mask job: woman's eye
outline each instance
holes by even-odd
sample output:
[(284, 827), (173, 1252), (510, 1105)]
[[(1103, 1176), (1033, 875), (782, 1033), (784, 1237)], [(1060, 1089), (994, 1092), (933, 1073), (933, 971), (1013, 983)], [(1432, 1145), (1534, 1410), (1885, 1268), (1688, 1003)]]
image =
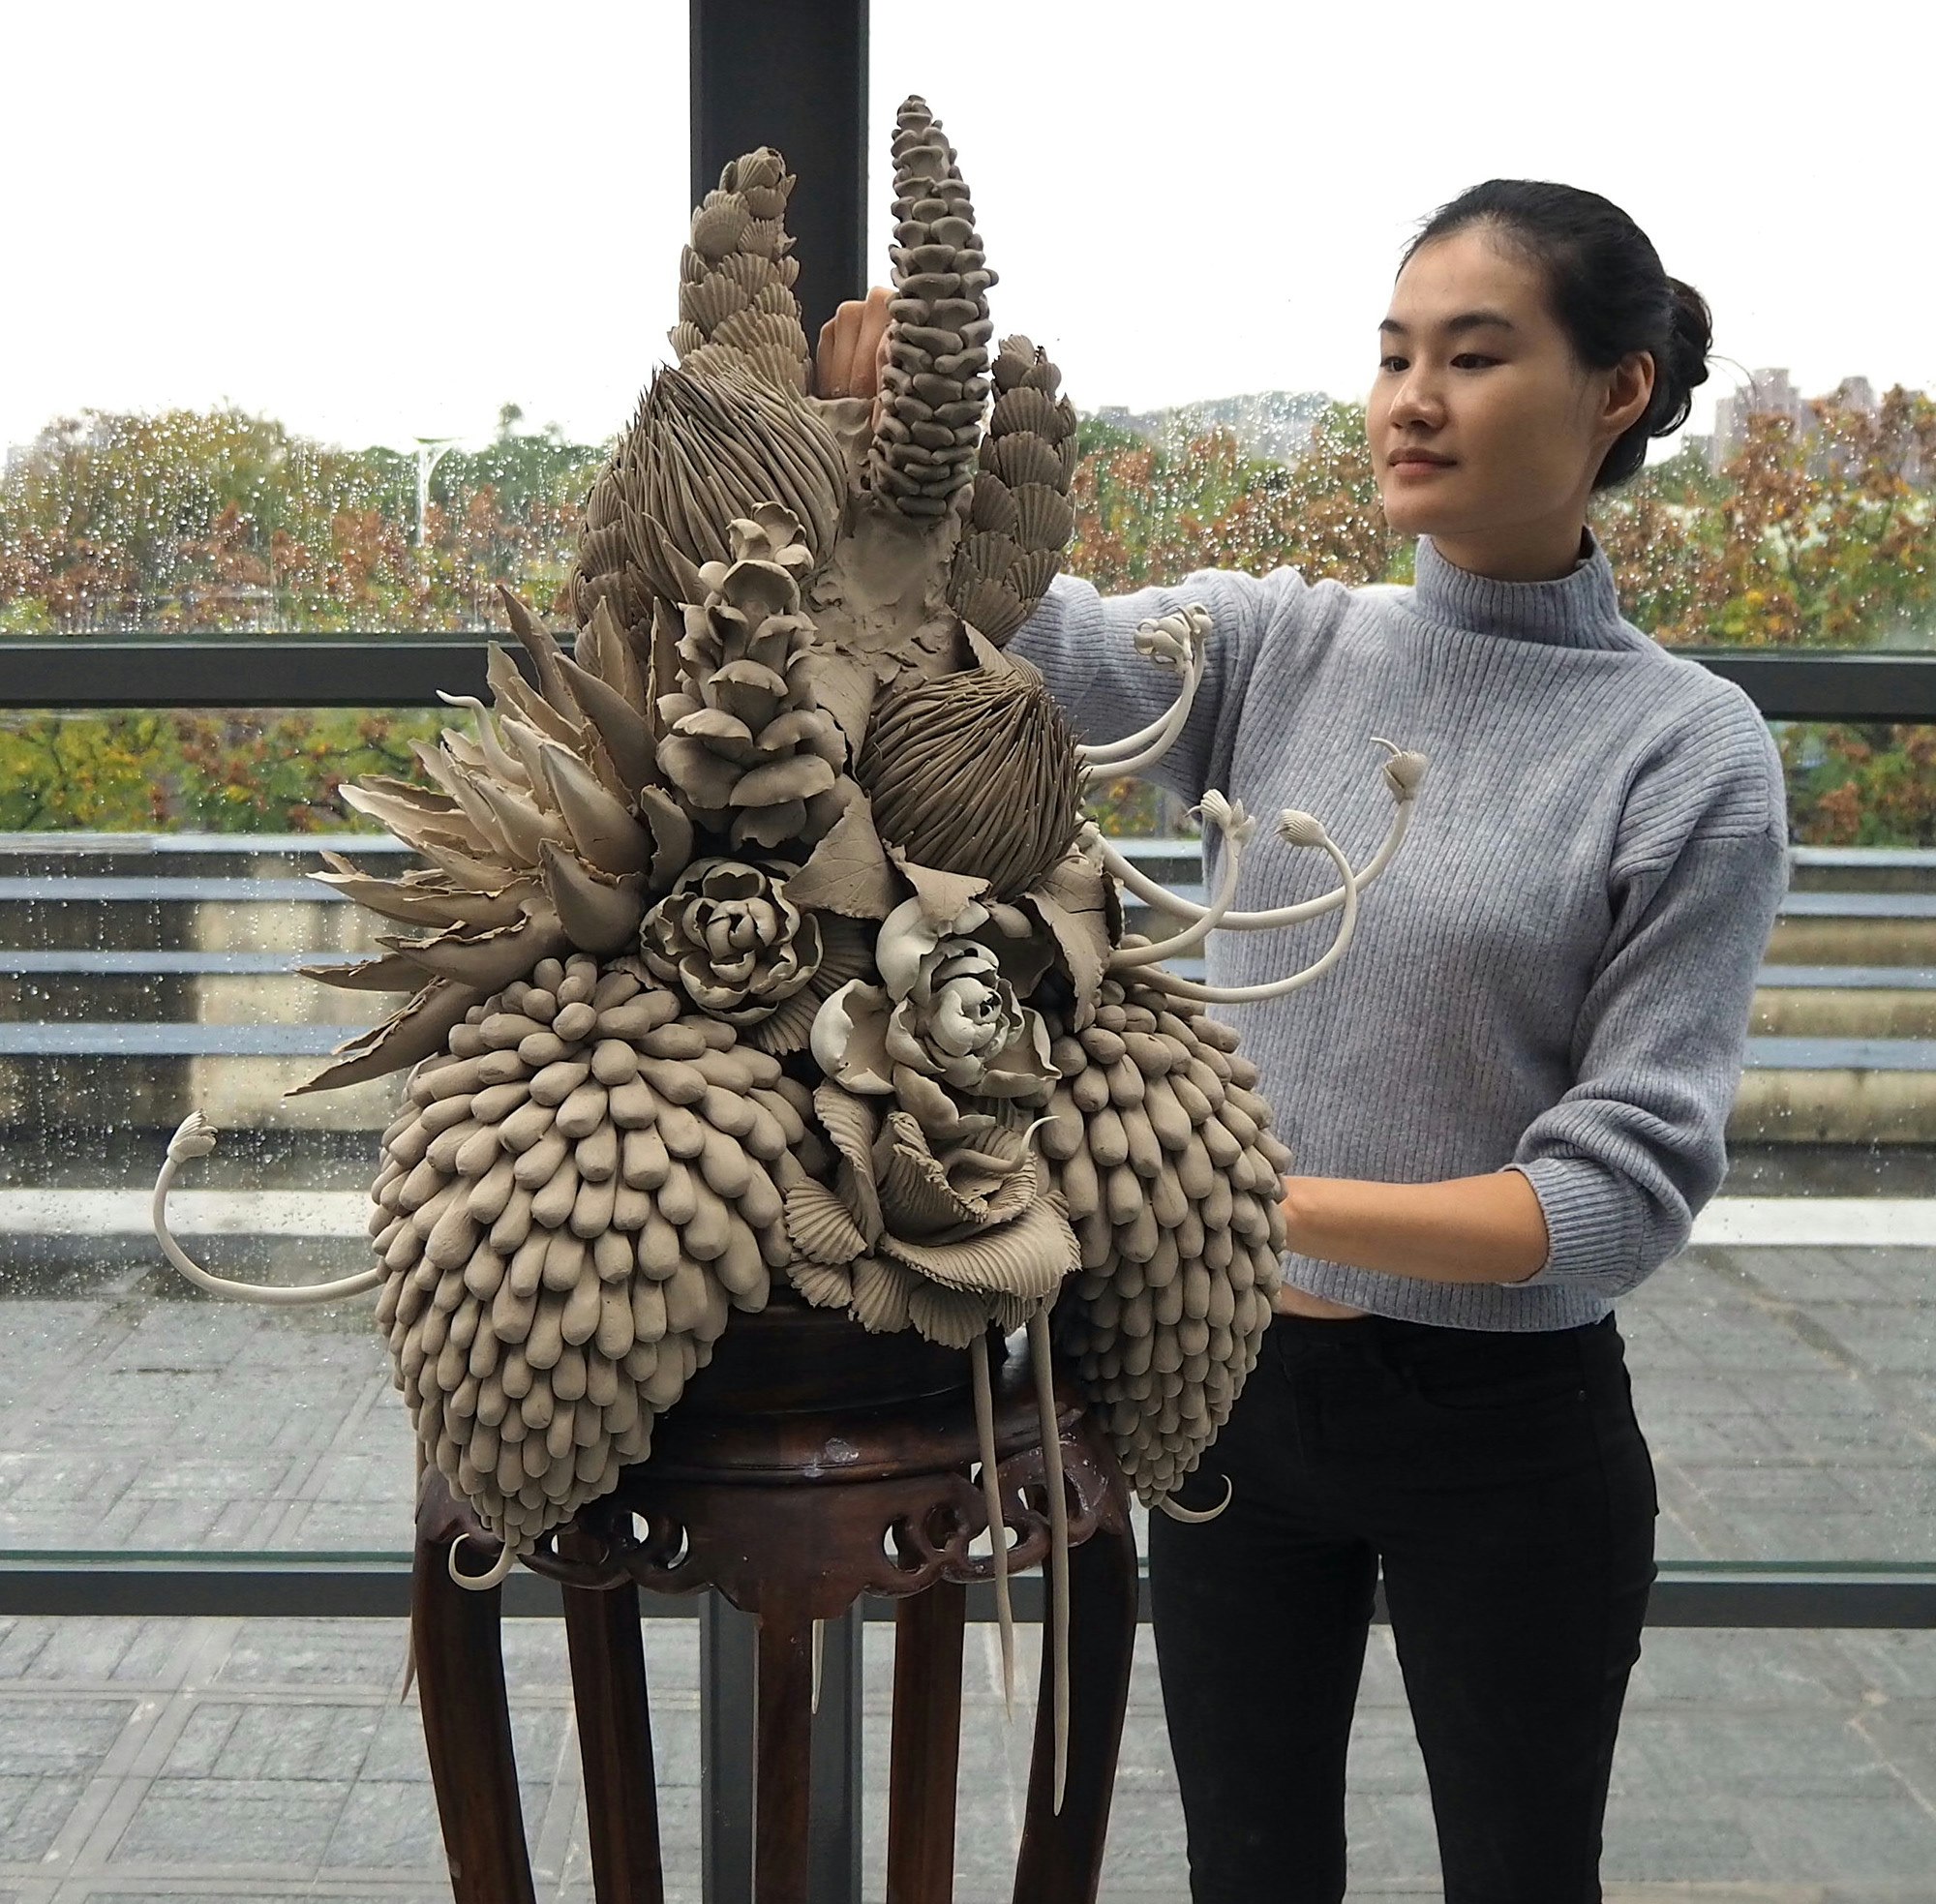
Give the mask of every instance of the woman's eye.
[(1407, 366), (1406, 360), (1397, 356), (1385, 356), (1379, 360), (1379, 369), (1384, 372), (1395, 374), (1404, 370)]
[(1454, 368), (1479, 368), (1495, 364), (1500, 361), (1476, 353), (1467, 352), (1454, 357), (1451, 361)]

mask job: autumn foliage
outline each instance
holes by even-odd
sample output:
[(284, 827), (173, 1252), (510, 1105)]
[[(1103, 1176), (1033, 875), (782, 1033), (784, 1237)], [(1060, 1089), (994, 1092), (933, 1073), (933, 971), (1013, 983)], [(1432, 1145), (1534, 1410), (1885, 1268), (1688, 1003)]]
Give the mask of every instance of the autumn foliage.
[[(604, 449), (519, 432), (507, 406), (494, 444), (439, 463), (419, 527), (413, 458), (387, 450), (341, 451), (234, 410), (136, 416), (91, 412), (48, 427), (0, 479), (0, 635), (459, 629), (493, 626), (498, 582), (553, 604), (569, 566), (574, 524)], [(1752, 415), (1738, 452), (1717, 476), (1691, 448), (1597, 500), (1593, 524), (1615, 565), (1627, 614), (1668, 645), (1688, 647), (1929, 648), (1936, 638), (1936, 401), (1897, 388), (1868, 408), (1842, 395), (1817, 402), (1806, 419)], [(1410, 546), (1383, 523), (1358, 408), (1338, 403), (1319, 414), (1303, 456), (1287, 465), (1255, 459), (1224, 431), (1164, 448), (1094, 422), (1084, 424), (1073, 566), (1107, 592), (1176, 581), (1196, 567), (1295, 568), (1350, 584), (1409, 579)], [(338, 781), (370, 771), (408, 771), (408, 741), (435, 730), (437, 716), (374, 712), (247, 715), (0, 716), (0, 828), (188, 826), (227, 831), (333, 829)], [(1797, 838), (1832, 843), (1936, 844), (1936, 729), (1778, 723)], [(1177, 820), (1146, 788), (1109, 789), (1110, 817), (1129, 829), (1165, 828)]]

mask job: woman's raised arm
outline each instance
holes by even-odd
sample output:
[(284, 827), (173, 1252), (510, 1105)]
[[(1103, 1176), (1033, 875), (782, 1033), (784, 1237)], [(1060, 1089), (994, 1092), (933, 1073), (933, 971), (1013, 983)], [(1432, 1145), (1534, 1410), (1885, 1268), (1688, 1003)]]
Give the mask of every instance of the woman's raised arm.
[[(1059, 576), (1007, 650), (1037, 667), (1086, 746), (1100, 746), (1153, 730), (1148, 743), (1125, 750), (1125, 769), (1165, 785), (1194, 806), (1219, 778), (1251, 668), (1274, 619), (1289, 611), (1305, 585), (1293, 570), (1282, 570), (1262, 580), (1232, 572), (1204, 570), (1176, 585), (1109, 597), (1072, 576)], [(823, 398), (878, 397), (891, 317), (889, 290), (877, 286), (864, 301), (844, 301), (821, 330), (815, 361), (815, 394)], [(1179, 734), (1170, 735), (1165, 721), (1185, 684), (1180, 666), (1165, 659), (1165, 642), (1136, 639), (1146, 623), (1180, 616), (1193, 605), (1207, 611), (1210, 625), (1194, 698)]]

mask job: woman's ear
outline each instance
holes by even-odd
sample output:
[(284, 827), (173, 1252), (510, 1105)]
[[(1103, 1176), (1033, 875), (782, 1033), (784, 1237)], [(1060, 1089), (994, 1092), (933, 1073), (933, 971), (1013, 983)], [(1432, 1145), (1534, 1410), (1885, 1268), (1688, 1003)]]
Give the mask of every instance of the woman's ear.
[(1601, 428), (1610, 433), (1610, 439), (1616, 439), (1646, 414), (1652, 398), (1656, 374), (1654, 359), (1649, 351), (1628, 352), (1612, 371), (1602, 409)]

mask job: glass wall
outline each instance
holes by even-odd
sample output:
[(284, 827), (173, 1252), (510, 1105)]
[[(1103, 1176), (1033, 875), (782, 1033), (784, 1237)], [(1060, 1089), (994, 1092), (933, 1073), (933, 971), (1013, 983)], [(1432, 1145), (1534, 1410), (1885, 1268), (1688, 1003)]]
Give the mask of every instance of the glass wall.
[[(0, 1284), (10, 1342), (0, 1437), (11, 1483), (0, 1496), (0, 1536), (9, 1547), (147, 1551), (383, 1549), (406, 1545), (414, 1468), (408, 1427), (365, 1303), (279, 1313), (204, 1299), (160, 1261), (149, 1224), (149, 1192), (172, 1130), (197, 1108), (223, 1133), (216, 1153), (189, 1168), (176, 1217), (190, 1250), (223, 1274), (286, 1282), (317, 1282), (366, 1268), (367, 1190), (378, 1134), (391, 1113), (394, 1079), (313, 1099), (283, 1096), (391, 1008), (383, 995), (330, 987), (297, 973), (368, 953), (383, 925), (306, 876), (331, 845), (385, 874), (405, 863), (388, 836), (290, 830), (346, 824), (323, 803), (344, 772), (408, 769), (409, 740), (435, 737), (438, 716), (388, 710), (181, 710), (108, 715), (0, 714), (13, 794), (76, 825), (0, 832)], [(169, 830), (135, 831), (136, 799)], [(97, 810), (58, 813), (61, 793)]]
[[(1083, 419), (1075, 569), (1112, 589), (1215, 563), (1402, 583), (1410, 554), (1377, 514), (1359, 410), (1396, 257), (1421, 215), (1480, 177), (1549, 175), (1608, 193), (1714, 306), (1717, 359), (1686, 431), (1595, 516), (1632, 619), (1674, 647), (1918, 651), (1936, 650), (1936, 423), (1929, 248), (1906, 241), (1902, 190), (1851, 190), (1849, 166), (1770, 160), (1858, 134), (1865, 180), (1921, 177), (1910, 118), (1819, 78), (1936, 51), (1894, 9), (1839, 9), (1831, 61), (1741, 9), (1628, 8), (1610, 62), (1605, 19), (1513, 4), (1472, 25), (1416, 4), (1327, 18), (1265, 6), (982, 8), (970, 55), (956, 17), (874, 6), (873, 258), (887, 272), (887, 133), (902, 95), (924, 93), (959, 148), (994, 267), (997, 326), (1049, 346)], [(131, 23), (106, 49), (78, 15), (10, 28), (24, 71), (87, 73), (91, 135), (76, 140), (62, 88), (30, 88), (0, 122), (0, 160), (18, 177), (61, 153), (67, 188), (22, 200), (15, 246), (64, 262), (60, 297), (14, 299), (0, 317), (0, 638), (501, 628), (498, 584), (557, 606), (586, 488), (665, 346), (687, 204), (684, 8), (593, 8), (548, 25), (512, 9), (296, 9), (268, 18), (200, 4)], [(170, 1130), (197, 1106), (224, 1132), (174, 1198), (183, 1241), (223, 1275), (315, 1282), (362, 1268), (366, 1187), (391, 1087), (284, 1097), (372, 1015), (370, 995), (318, 986), (294, 969), (368, 951), (379, 926), (304, 877), (327, 847), (395, 869), (388, 841), (343, 834), (342, 779), (404, 771), (440, 715), (378, 709), (0, 713), (0, 1544), (17, 1554), (398, 1555), (408, 1542), (414, 1454), (367, 1305), (274, 1314), (196, 1297), (156, 1259), (146, 1197)], [(1667, 1562), (1827, 1569), (1936, 1563), (1936, 727), (1777, 721), (1795, 847), (1792, 890), (1765, 961), (1725, 1182), (1685, 1250), (1621, 1310), (1641, 1413), (1656, 1454)], [(403, 1640), (387, 1626), (0, 1620), (0, 1895), (282, 1896), (438, 1884), (412, 1716), (389, 1712)], [(1618, 1767), (1608, 1869), (1633, 1896), (1905, 1898), (1936, 1861), (1936, 1657), (1925, 1634), (1650, 1634)], [(1366, 1896), (1429, 1895), (1435, 1873), (1428, 1811), (1387, 1637), (1379, 1635), (1360, 1716), (1351, 1802)], [(513, 1666), (539, 1867), (571, 1896), (585, 1870), (555, 1634), (519, 1638)], [(1135, 1683), (1107, 1897), (1179, 1896), (1182, 1834), (1148, 1657)], [(1000, 1895), (1027, 1721), (1005, 1732), (974, 1634), (962, 1896)], [(668, 1833), (688, 1879), (696, 1836), (693, 1647), (685, 1630), (653, 1636), (655, 1680), (671, 1703)], [(1128, 782), (1099, 811), (1171, 886), (1196, 877), (1177, 802)], [(884, 1780), (885, 1681), (872, 1649), (870, 1797)]]

